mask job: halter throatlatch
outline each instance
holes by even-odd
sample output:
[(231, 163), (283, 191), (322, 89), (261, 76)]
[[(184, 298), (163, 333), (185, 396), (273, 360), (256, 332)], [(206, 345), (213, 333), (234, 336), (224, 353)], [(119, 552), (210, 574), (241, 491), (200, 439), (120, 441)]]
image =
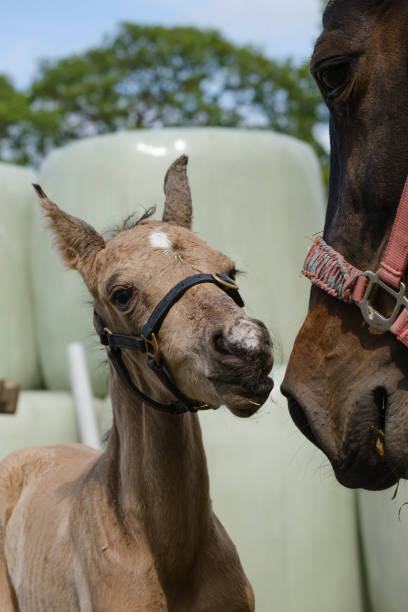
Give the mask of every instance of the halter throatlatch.
[[(195, 412), (199, 409), (209, 409), (207, 404), (189, 398), (182, 393), (166, 371), (160, 353), (158, 338), (158, 333), (165, 318), (172, 307), (184, 294), (187, 290), (196, 285), (204, 283), (213, 283), (226, 292), (235, 302), (239, 307), (243, 307), (244, 303), (239, 293), (237, 284), (228, 275), (218, 274), (196, 274), (180, 282), (172, 288), (158, 304), (142, 329), (140, 335), (132, 335), (113, 333), (107, 328), (99, 315), (94, 311), (94, 324), (102, 345), (106, 346), (109, 359), (122, 381), (126, 384), (128, 388), (144, 401), (159, 411), (177, 415), (187, 412)], [(162, 404), (147, 396), (135, 385), (123, 360), (122, 349), (139, 351), (147, 355), (147, 363), (162, 383), (177, 399), (169, 404)]]
[[(384, 258), (381, 262), (379, 270), (375, 273), (370, 271), (363, 272), (348, 263), (343, 256), (333, 249), (320, 237), (315, 239), (306, 257), (302, 272), (312, 283), (329, 294), (347, 303), (354, 303), (359, 306), (365, 321), (373, 328), (382, 331), (389, 331), (408, 347), (408, 299), (405, 295), (406, 287), (402, 280), (408, 264), (408, 178), (401, 198), (389, 241)], [(377, 311), (369, 301), (375, 287), (380, 287), (394, 299), (395, 303), (391, 316), (385, 316)]]

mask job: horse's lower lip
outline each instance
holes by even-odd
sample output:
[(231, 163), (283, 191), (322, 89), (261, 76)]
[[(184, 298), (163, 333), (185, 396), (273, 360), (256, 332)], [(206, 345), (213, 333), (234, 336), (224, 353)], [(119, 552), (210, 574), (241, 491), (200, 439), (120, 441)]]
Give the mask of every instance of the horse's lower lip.
[(359, 447), (350, 452), (343, 460), (341, 464), (334, 463), (333, 467), (337, 480), (344, 486), (354, 489), (361, 488), (374, 491), (383, 490), (393, 486), (400, 479), (401, 475), (398, 470), (391, 457), (387, 445), (387, 436), (381, 440), (383, 444), (382, 453), (379, 452), (377, 444), (378, 436), (374, 435), (362, 442), (363, 450)]
[(332, 462), (334, 472), (339, 483), (348, 488), (355, 489), (360, 488), (374, 491), (387, 489), (395, 484), (399, 479), (399, 477), (387, 460), (386, 456), (377, 455), (377, 451), (372, 448), (368, 448), (366, 452), (362, 454), (361, 449), (356, 450), (343, 459), (342, 463)]
[(291, 416), (296, 425), (309, 440), (324, 452), (330, 461), (337, 479), (344, 486), (350, 488), (363, 488), (369, 490), (383, 490), (393, 485), (398, 481), (401, 471), (396, 466), (390, 448), (394, 445), (392, 437), (390, 438), (387, 426), (385, 426), (386, 435), (384, 442), (385, 452), (384, 456), (380, 456), (376, 444), (377, 436), (370, 426), (371, 422), (379, 430), (384, 428), (383, 424), (378, 419), (378, 411), (375, 405), (372, 411), (372, 421), (369, 419), (365, 428), (366, 434), (361, 436), (360, 444), (350, 445), (350, 432), (342, 438), (343, 443), (341, 447), (334, 437), (329, 435), (326, 428), (318, 428), (313, 420), (309, 421), (309, 416), (297, 400), (295, 390), (284, 386), (283, 391), (288, 397), (288, 405)]

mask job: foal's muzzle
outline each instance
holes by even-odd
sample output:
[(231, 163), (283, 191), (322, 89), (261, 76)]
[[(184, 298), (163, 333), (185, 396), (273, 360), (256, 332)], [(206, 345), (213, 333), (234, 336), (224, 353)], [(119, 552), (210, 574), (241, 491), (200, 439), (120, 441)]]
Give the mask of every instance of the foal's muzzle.
[[(107, 347), (108, 357), (120, 378), (133, 393), (157, 410), (175, 415), (210, 408), (208, 405), (193, 399), (189, 398), (182, 393), (165, 369), (160, 357), (159, 338), (159, 331), (164, 320), (170, 310), (191, 287), (204, 283), (211, 283), (216, 285), (231, 297), (239, 307), (243, 307), (244, 303), (239, 293), (237, 284), (228, 275), (218, 274), (197, 274), (181, 281), (170, 290), (158, 304), (142, 329), (140, 335), (132, 335), (115, 333), (108, 329), (98, 314), (94, 311), (94, 325), (102, 344)], [(147, 363), (161, 382), (177, 399), (169, 404), (162, 404), (154, 400), (145, 394), (133, 383), (129, 372), (123, 360), (121, 352), (123, 349), (138, 351), (147, 354)]]

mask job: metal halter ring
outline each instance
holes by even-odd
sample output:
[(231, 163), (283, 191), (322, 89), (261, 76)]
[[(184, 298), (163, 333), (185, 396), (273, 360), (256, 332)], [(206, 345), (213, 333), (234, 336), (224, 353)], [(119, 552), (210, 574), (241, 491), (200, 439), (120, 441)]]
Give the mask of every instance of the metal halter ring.
[(152, 358), (157, 366), (161, 365), (160, 364), (160, 351), (156, 335), (155, 333), (152, 333), (150, 339), (149, 339), (142, 335), (141, 336), (145, 344), (145, 351), (148, 357)]
[[(369, 325), (375, 329), (383, 332), (390, 331), (392, 326), (397, 318), (402, 307), (408, 308), (408, 300), (405, 296), (406, 288), (405, 284), (401, 282), (399, 290), (395, 290), (380, 279), (378, 272), (374, 273), (368, 270), (365, 274), (369, 281), (362, 301), (358, 303), (364, 318)], [(377, 285), (395, 299), (395, 304), (391, 316), (386, 317), (376, 311), (369, 301), (373, 290)]]
[(238, 290), (238, 285), (230, 279), (229, 281), (226, 280), (216, 273), (215, 272), (212, 276), (216, 282), (230, 289), (234, 290)]

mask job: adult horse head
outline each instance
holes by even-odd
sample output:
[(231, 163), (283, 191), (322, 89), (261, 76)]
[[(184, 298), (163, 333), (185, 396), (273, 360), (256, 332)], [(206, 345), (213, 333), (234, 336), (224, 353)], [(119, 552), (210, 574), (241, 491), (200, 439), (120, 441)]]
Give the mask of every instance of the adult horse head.
[[(358, 270), (377, 270), (385, 252), (408, 170), (408, 150), (406, 146), (408, 135), (408, 48), (406, 42), (408, 23), (408, 2), (404, 0), (335, 0), (329, 3), (323, 18), (324, 30), (316, 45), (310, 66), (330, 111), (331, 157), (331, 174), (328, 206), (323, 239)], [(346, 486), (373, 489), (386, 488), (408, 473), (408, 349), (389, 333), (380, 333), (367, 326), (357, 306), (344, 304), (313, 286), (308, 315), (295, 343), (282, 390), (288, 398), (291, 416), (296, 424), (329, 458), (339, 481)], [(378, 292), (375, 305), (384, 312), (391, 307), (389, 294)]]

